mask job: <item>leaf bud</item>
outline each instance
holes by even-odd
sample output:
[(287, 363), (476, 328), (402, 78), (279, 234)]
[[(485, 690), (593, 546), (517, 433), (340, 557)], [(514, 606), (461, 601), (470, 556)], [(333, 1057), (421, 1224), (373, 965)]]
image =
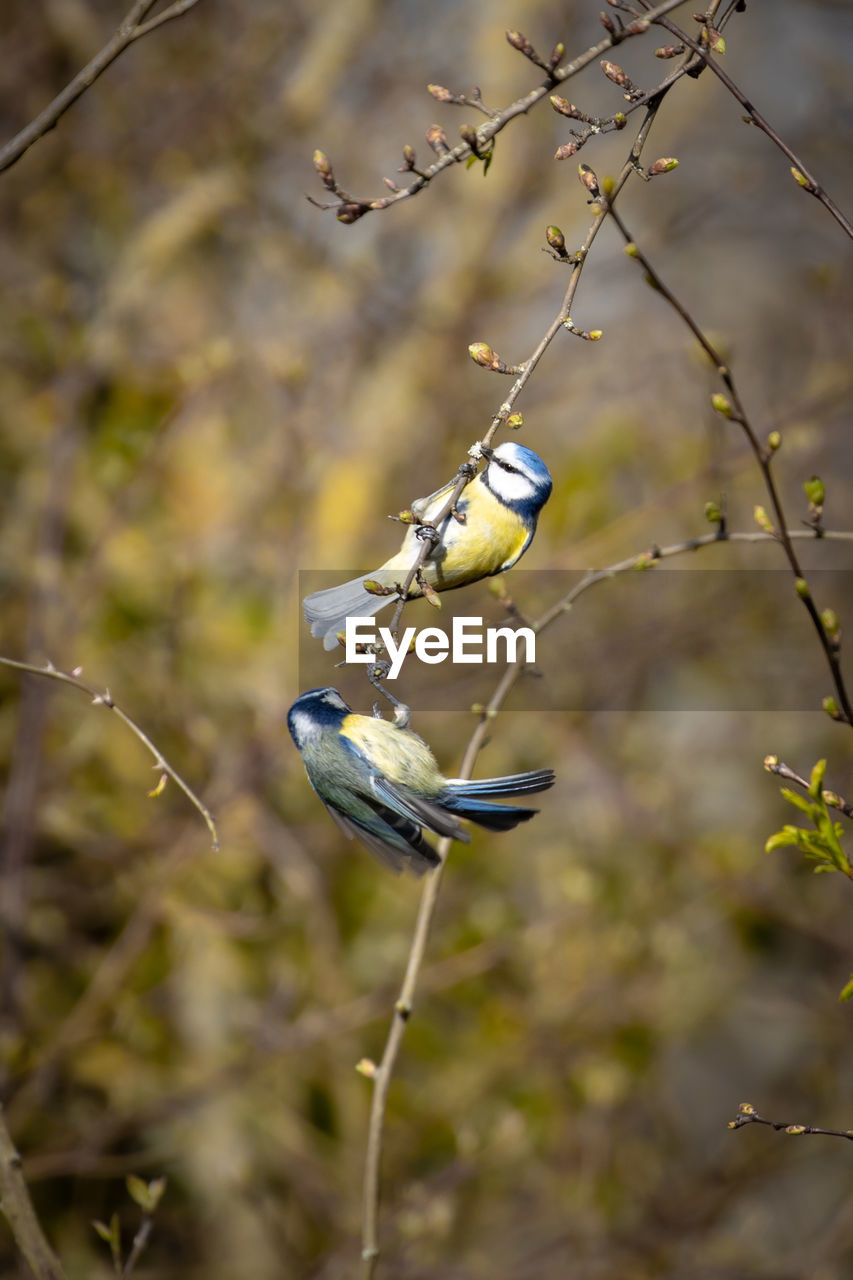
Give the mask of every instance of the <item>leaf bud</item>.
[(638, 256), (638, 250), (636, 244), (633, 242), (629, 242), (624, 247), (624, 253), (628, 256), (636, 259)]
[(640, 18), (630, 23), (626, 29), (627, 33), (631, 35), (638, 35), (643, 34), (648, 30), (650, 23), (648, 19)]
[(595, 329), (588, 332), (588, 337), (590, 341), (596, 341), (600, 340), (603, 335), (603, 330), (599, 329)]
[(601, 195), (599, 187), (597, 176), (591, 167), (585, 164), (580, 164), (578, 168), (579, 179), (589, 192), (594, 199)]
[(685, 46), (680, 43), (675, 45), (667, 45), (657, 48), (654, 52), (654, 56), (661, 59), (669, 59), (681, 55), (685, 50)]
[(801, 1124), (794, 1124), (786, 1126), (785, 1130), (786, 1134), (794, 1136), (805, 1134), (806, 1130), (805, 1126)]
[(732, 417), (733, 410), (730, 402), (727, 397), (720, 393), (714, 393), (711, 398), (712, 406), (716, 412), (728, 419)]
[(726, 43), (724, 38), (718, 30), (709, 26), (703, 29), (702, 35), (707, 39), (710, 50), (722, 56), (726, 53)]
[(336, 213), (336, 219), (342, 223), (347, 224), (351, 224), (358, 220), (367, 212), (368, 206), (353, 202), (346, 202), (341, 204)]
[(554, 159), (559, 161), (570, 157), (578, 152), (580, 144), (576, 141), (570, 141), (558, 147), (554, 154)]
[(395, 594), (395, 588), (383, 584), (373, 579), (367, 578), (362, 584), (365, 591), (372, 595), (379, 596), (386, 596)]
[(565, 254), (565, 240), (563, 232), (557, 226), (551, 225), (546, 228), (546, 239), (549, 246), (560, 254)]
[(796, 182), (803, 188), (809, 188), (810, 184), (809, 181), (803, 173), (796, 167), (792, 166), (790, 171)]
[(825, 608), (820, 615), (824, 629), (829, 637), (834, 639), (838, 636), (840, 629), (839, 619), (835, 611), (830, 608)]
[(778, 755), (770, 754), (765, 757), (763, 764), (765, 769), (769, 772), (773, 772), (779, 761)]
[(707, 521), (713, 524), (719, 524), (722, 519), (722, 510), (716, 502), (710, 501), (704, 505), (704, 514)]
[(746, 1103), (741, 1103), (738, 1107), (739, 1114), (744, 1115), (752, 1115), (756, 1114), (756, 1109), (752, 1104)]
[(778, 431), (773, 431), (768, 434), (767, 441), (767, 447), (771, 452), (775, 452), (780, 448), (782, 441), (781, 433)]
[(827, 696), (822, 699), (821, 705), (824, 712), (832, 719), (836, 721), (841, 721), (842, 717), (835, 698), (831, 696)]
[(505, 34), (508, 42), (512, 47), (529, 57), (534, 53), (533, 47), (529, 40), (521, 33), (516, 30), (507, 30)]
[(519, 411), (510, 415), (509, 416), (506, 421), (506, 426), (512, 430), (519, 430), (523, 425), (523, 416)]
[(451, 91), (444, 87), (436, 84), (427, 84), (427, 91), (438, 101), (444, 103), (452, 103), (455, 99), (455, 95)]
[(806, 580), (800, 577), (795, 579), (795, 589), (796, 593), (800, 598), (805, 600), (810, 598), (811, 595), (809, 586)]
[(429, 583), (421, 579), (419, 584), (423, 598), (435, 609), (441, 609), (442, 603), (438, 595)]
[(549, 58), (549, 66), (553, 69), (558, 65), (565, 53), (565, 46), (562, 42), (558, 42), (554, 47)]
[(327, 189), (334, 190), (335, 186), (335, 182), (333, 170), (328, 157), (322, 150), (316, 149), (313, 155), (313, 163), (316, 171)]
[(431, 148), (437, 155), (442, 156), (448, 153), (450, 149), (446, 135), (443, 129), (437, 125), (432, 125), (426, 132), (426, 141)]
[(660, 158), (653, 162), (648, 171), (650, 176), (656, 176), (670, 172), (678, 166), (679, 162), (676, 158), (670, 157), (666, 158)]
[(767, 534), (772, 535), (775, 533), (773, 525), (764, 507), (760, 505), (755, 505), (753, 514), (755, 522), (761, 530)]
[(613, 36), (616, 32), (616, 27), (613, 21), (605, 11), (601, 11), (600, 18), (601, 23), (608, 32)]
[(606, 77), (614, 83), (623, 88), (628, 88), (632, 87), (632, 83), (630, 79), (620, 66), (608, 60), (604, 59), (599, 63)]
[(613, 123), (617, 131), (624, 129), (627, 123), (627, 116), (622, 112), (617, 112), (613, 118)]
[(469, 345), (468, 350), (470, 356), (474, 362), (484, 367), (489, 368), (493, 366), (496, 358), (494, 351), (489, 345), (483, 342), (477, 342)]
[(403, 148), (403, 158), (405, 168), (410, 170), (414, 168), (416, 161), (416, 153), (414, 149), (411, 145), (407, 144)]
[(462, 139), (471, 149), (475, 156), (478, 152), (479, 142), (476, 130), (472, 125), (466, 123), (460, 126), (459, 132)]
[(575, 119), (579, 118), (579, 113), (577, 108), (565, 98), (559, 95), (551, 95), (549, 100), (554, 110), (564, 116)]
[(824, 482), (817, 476), (813, 476), (802, 484), (806, 496), (811, 506), (819, 511), (824, 505), (826, 493)]
[(371, 1059), (367, 1058), (363, 1058), (355, 1065), (355, 1070), (360, 1074), (369, 1079), (374, 1079), (376, 1075), (377, 1071), (376, 1063)]

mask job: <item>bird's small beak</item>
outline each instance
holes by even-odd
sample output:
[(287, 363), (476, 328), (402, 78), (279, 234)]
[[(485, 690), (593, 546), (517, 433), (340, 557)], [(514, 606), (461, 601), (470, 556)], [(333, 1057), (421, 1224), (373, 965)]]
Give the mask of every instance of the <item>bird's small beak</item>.
[(480, 452), (487, 460), (491, 460), (494, 453), (494, 450), (490, 447), (480, 443)]

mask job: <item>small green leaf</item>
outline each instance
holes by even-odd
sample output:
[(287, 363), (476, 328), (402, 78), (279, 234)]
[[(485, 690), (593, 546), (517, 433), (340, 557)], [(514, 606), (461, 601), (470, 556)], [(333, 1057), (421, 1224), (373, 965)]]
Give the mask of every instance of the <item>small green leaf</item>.
[(129, 1175), (126, 1179), (126, 1186), (129, 1193), (134, 1202), (147, 1213), (151, 1213), (151, 1197), (148, 1185), (144, 1180), (135, 1175)]
[(787, 801), (805, 813), (811, 818), (819, 811), (818, 807), (797, 793), (787, 788), (782, 788), (781, 793)]
[(826, 760), (824, 759), (818, 761), (812, 769), (810, 777), (809, 794), (814, 799), (820, 799), (822, 792), (822, 785), (826, 770)]
[(769, 837), (765, 844), (765, 851), (769, 853), (778, 848), (798, 844), (798, 837), (796, 829), (789, 826), (780, 831), (775, 833)]

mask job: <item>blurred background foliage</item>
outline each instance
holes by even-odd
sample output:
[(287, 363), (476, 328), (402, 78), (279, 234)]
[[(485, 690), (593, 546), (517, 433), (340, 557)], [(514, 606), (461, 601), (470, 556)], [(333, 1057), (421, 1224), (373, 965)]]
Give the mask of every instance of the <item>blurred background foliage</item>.
[[(127, 1240), (139, 1217), (122, 1184), (127, 1172), (170, 1179), (139, 1276), (212, 1280), (353, 1274), (369, 1089), (353, 1064), (380, 1051), (409, 942), (419, 891), (345, 842), (312, 795), (283, 723), (298, 688), (298, 569), (369, 569), (398, 542), (385, 517), (448, 478), (498, 406), (506, 384), (469, 362), (467, 343), (486, 339), (509, 361), (526, 357), (560, 304), (566, 273), (539, 251), (549, 222), (578, 242), (590, 218), (573, 166), (550, 159), (568, 130), (546, 106), (502, 133), (488, 177), (459, 168), (416, 199), (345, 229), (307, 203), (314, 146), (327, 150), (345, 187), (371, 197), (433, 120), (453, 135), (468, 115), (427, 98), (426, 82), (481, 89), (487, 105), (503, 106), (539, 82), (534, 68), (505, 44), (506, 26), (574, 54), (600, 38), (596, 4), (525, 0), (203, 3), (128, 51), (2, 182), (0, 357), (0, 653), (74, 668), (109, 689), (216, 811), (223, 847), (213, 854), (202, 822), (173, 785), (153, 800), (149, 757), (121, 724), (68, 689), (0, 669), (0, 780), (3, 790), (0, 1069), (8, 1117), (47, 1230), (73, 1279), (112, 1274), (89, 1220), (119, 1211)], [(851, 738), (819, 712), (661, 711), (640, 685), (623, 711), (525, 712), (522, 687), (494, 728), (481, 773), (554, 765), (559, 778), (532, 827), (453, 851), (417, 1009), (391, 1091), (383, 1190), (388, 1276), (837, 1279), (853, 1270), (848, 1144), (725, 1128), (743, 1099), (772, 1117), (846, 1128), (853, 1123), (849, 1009), (836, 999), (853, 966), (849, 886), (811, 874), (794, 853), (763, 854), (764, 838), (792, 816), (760, 762), (769, 750), (803, 772), (828, 755), (828, 785), (850, 794)], [(828, 479), (827, 526), (851, 528), (850, 248), (832, 219), (794, 185), (785, 162), (708, 73), (675, 89), (660, 114), (647, 156), (679, 156), (675, 174), (627, 188), (619, 207), (635, 238), (732, 359), (758, 428), (783, 432), (777, 474), (794, 526), (807, 514), (800, 483), (815, 471)], [(750, 528), (760, 480), (737, 430), (710, 411), (711, 378), (686, 333), (605, 226), (584, 273), (573, 317), (604, 340), (557, 339), (523, 397), (524, 441), (546, 456), (557, 485), (524, 568), (586, 570), (704, 530), (702, 504), (726, 493), (731, 528)], [(844, 208), (853, 206), (852, 12), (843, 2), (779, 0), (748, 8), (729, 28), (726, 66)], [(0, 110), (4, 137), (23, 127), (101, 45), (123, 14), (111, 0), (7, 0)], [(692, 635), (697, 677), (725, 691), (725, 663), (702, 664), (701, 636), (728, 628), (726, 596), (706, 602), (700, 574), (685, 574), (684, 610), (660, 627), (598, 586), (604, 663), (641, 648), (656, 667)], [(419, 712), (415, 723), (453, 774), (473, 722), (463, 699), (454, 711)], [(587, 113), (613, 113), (620, 97), (593, 64), (569, 94)], [(618, 59), (644, 87), (661, 80), (655, 34), (622, 47)], [(778, 567), (776, 547), (704, 551), (698, 568)], [(748, 618), (756, 647), (802, 622), (794, 600)], [(622, 164), (626, 134), (590, 144), (582, 157), (602, 175)], [(849, 552), (818, 543), (803, 550), (806, 565), (849, 569)], [(555, 631), (555, 662), (573, 665), (572, 616)], [(0, 1271), (25, 1276), (4, 1226)], [(469, 613), (487, 605), (486, 585), (468, 592)], [(802, 657), (821, 672), (817, 642)]]

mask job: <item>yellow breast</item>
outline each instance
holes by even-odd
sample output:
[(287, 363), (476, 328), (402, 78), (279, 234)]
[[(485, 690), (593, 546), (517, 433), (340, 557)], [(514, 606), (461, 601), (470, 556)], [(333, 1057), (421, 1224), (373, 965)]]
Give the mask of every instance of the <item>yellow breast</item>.
[(418, 791), (431, 793), (439, 789), (443, 780), (431, 751), (424, 741), (412, 731), (401, 729), (383, 719), (352, 713), (344, 718), (340, 732), (367, 756), (376, 769), (392, 782), (407, 785)]

